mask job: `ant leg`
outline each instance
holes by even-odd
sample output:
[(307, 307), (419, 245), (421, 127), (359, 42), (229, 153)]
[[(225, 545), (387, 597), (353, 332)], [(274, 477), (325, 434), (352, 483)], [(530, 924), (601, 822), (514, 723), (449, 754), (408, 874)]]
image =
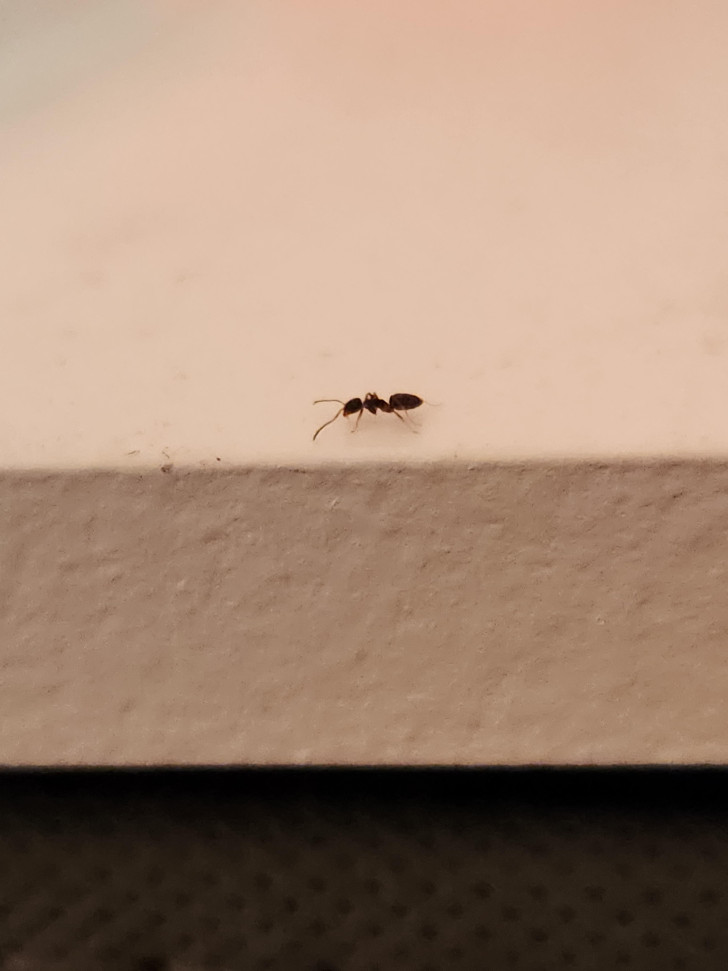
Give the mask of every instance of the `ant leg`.
[(313, 436), (313, 441), (315, 441), (319, 433), (326, 427), (335, 421), (342, 413), (344, 409), (343, 406), (337, 412), (334, 417), (325, 423), (317, 429)]
[(395, 415), (415, 434), (419, 434), (419, 429), (415, 426), (410, 417), (409, 421), (398, 411), (393, 409), (391, 413)]
[(357, 429), (358, 425), (363, 413), (364, 409), (362, 409), (364, 408), (360, 409), (354, 426), (352, 430), (351, 430), (353, 434)]

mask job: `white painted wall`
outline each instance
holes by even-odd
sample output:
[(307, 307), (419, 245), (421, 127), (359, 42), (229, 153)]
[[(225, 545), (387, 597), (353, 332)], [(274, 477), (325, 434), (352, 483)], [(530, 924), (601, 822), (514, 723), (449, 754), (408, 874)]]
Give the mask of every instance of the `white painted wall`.
[[(664, 454), (725, 454), (728, 450), (726, 355), (728, 348), (728, 112), (727, 6), (708, 0), (633, 0), (423, 3), (161, 2), (52, 3), (5, 0), (0, 9), (0, 178), (1, 247), (0, 464), (7, 467), (68, 467), (259, 462)], [(360, 395), (412, 391), (437, 404), (418, 413), (422, 433), (414, 436), (387, 415), (362, 422), (357, 436), (347, 436), (342, 421), (311, 444), (311, 433), (330, 413), (311, 399)]]

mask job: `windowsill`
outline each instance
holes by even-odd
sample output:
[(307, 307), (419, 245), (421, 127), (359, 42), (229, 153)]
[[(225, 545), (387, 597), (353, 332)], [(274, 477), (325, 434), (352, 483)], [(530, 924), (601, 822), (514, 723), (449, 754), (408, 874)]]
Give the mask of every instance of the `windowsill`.
[[(11, 0), (3, 6), (0, 95), (7, 136), (3, 145), (0, 400), (0, 505), (3, 510), (0, 764), (496, 763), (724, 762), (725, 543), (728, 425), (724, 199), (728, 8), (703, 0), (681, 0), (657, 11), (652, 3), (524, 6), (305, 6), (289, 3), (148, 4), (133, 0), (68, 7)], [(361, 397), (368, 392), (422, 395), (413, 430), (387, 414), (365, 415), (355, 436), (341, 418), (312, 442), (313, 431), (339, 407), (312, 399)]]

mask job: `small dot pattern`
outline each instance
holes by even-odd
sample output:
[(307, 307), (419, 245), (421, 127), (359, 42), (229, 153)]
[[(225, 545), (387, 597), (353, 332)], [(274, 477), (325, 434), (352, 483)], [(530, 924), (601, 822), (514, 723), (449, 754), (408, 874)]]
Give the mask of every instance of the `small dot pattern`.
[(728, 813), (708, 807), (616, 804), (539, 798), (538, 779), (510, 794), (483, 780), (450, 798), (451, 775), (434, 773), (424, 787), (384, 776), (372, 788), (365, 775), (328, 776), (324, 785), (299, 773), (262, 786), (254, 773), (223, 778), (193, 772), (169, 786), (148, 774), (120, 782), (88, 775), (68, 780), (5, 777), (0, 792), (0, 968), (10, 971), (289, 971), (456, 971), (460, 969), (661, 969), (665, 971), (702, 971), (728, 968)]

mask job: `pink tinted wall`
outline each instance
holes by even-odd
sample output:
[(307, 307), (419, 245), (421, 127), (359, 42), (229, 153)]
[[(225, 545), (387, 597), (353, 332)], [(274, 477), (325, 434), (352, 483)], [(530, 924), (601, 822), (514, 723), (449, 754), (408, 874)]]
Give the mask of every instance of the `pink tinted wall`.
[[(5, 417), (0, 460), (10, 466), (66, 466), (236, 462), (726, 453), (726, 291), (724, 287), (728, 61), (724, 55), (728, 10), (711, 2), (507, 3), (277, 3), (143, 4), (8, 5), (16, 20), (6, 43), (2, 144), (3, 277), (0, 283), (4, 346), (0, 362), (0, 406)], [(418, 437), (385, 416), (362, 423), (355, 438), (336, 424), (312, 447), (310, 434), (329, 414), (311, 400), (367, 393), (417, 392), (439, 407), (422, 409)]]

